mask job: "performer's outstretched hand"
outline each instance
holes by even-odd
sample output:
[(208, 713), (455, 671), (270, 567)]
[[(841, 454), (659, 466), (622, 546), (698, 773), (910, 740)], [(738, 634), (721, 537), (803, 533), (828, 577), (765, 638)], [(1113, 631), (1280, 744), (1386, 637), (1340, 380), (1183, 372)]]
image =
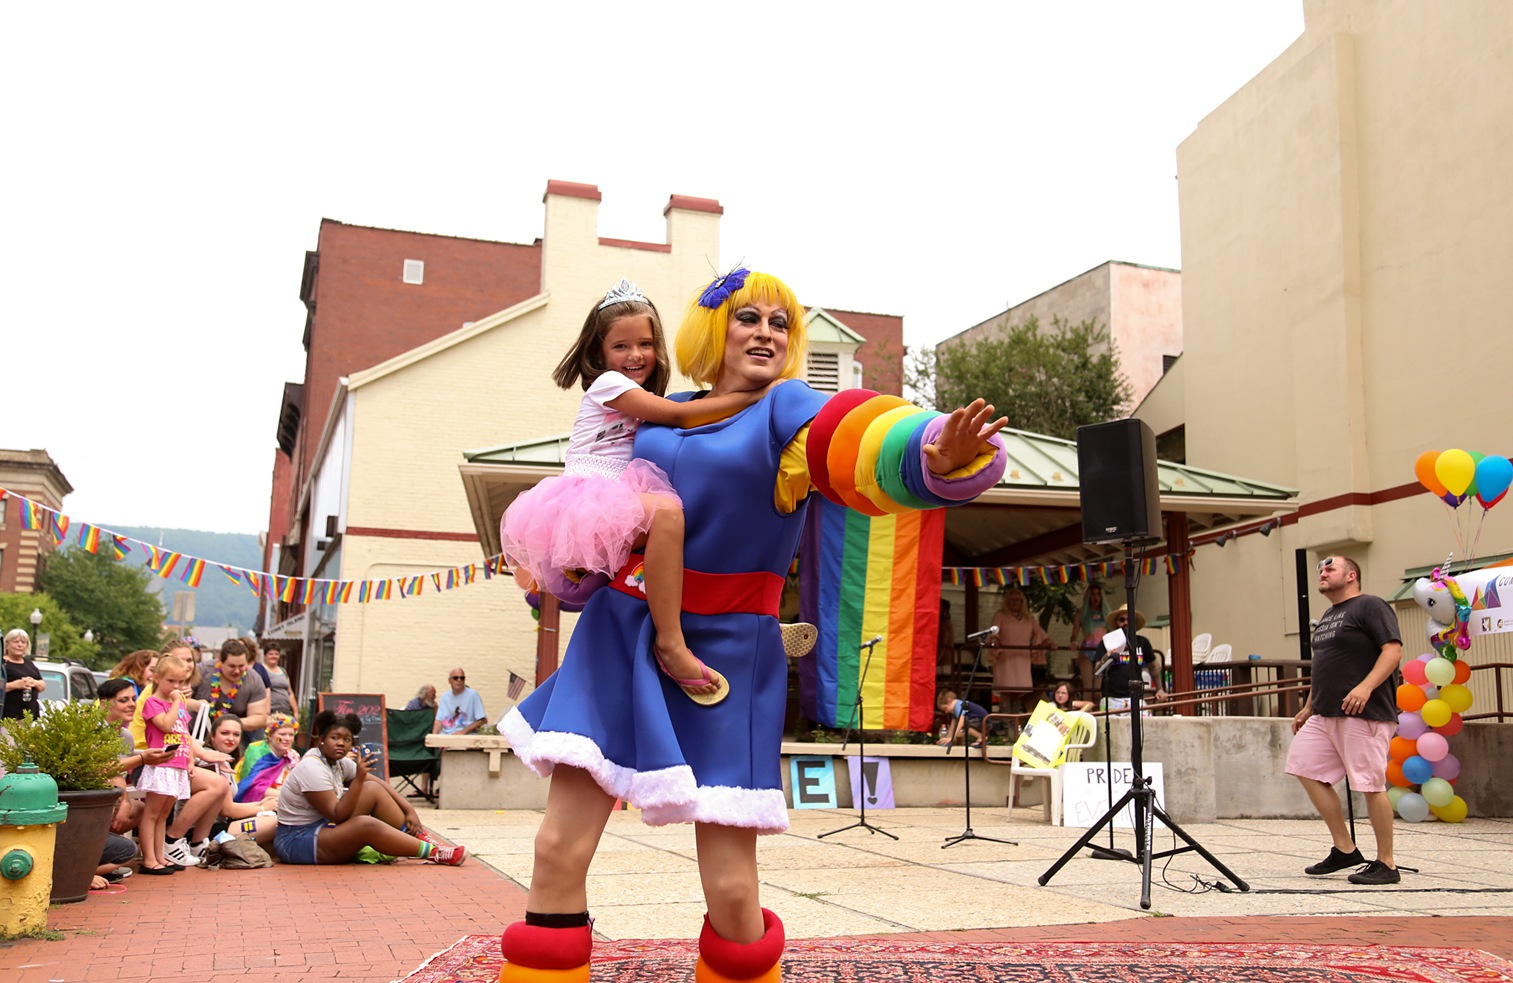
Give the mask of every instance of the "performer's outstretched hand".
[(937, 440), (932, 444), (925, 444), (922, 448), (932, 473), (943, 475), (968, 464), (980, 454), (992, 450), (987, 440), (1008, 424), (1007, 418), (1001, 416), (989, 423), (995, 408), (979, 397), (966, 407), (959, 407), (950, 414)]

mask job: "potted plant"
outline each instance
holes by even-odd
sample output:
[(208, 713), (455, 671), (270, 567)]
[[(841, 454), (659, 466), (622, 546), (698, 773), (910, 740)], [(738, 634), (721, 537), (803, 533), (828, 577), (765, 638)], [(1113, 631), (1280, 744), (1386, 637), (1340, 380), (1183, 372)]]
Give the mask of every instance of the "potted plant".
[(67, 817), (58, 828), (54, 858), (51, 900), (55, 903), (81, 902), (87, 895), (92, 876), (102, 854), (116, 803), (122, 792), (110, 782), (118, 773), (122, 744), (120, 728), (110, 722), (103, 708), (92, 702), (49, 703), (38, 718), (23, 717), (5, 722), (9, 741), (0, 741), (0, 764), (8, 771), (16, 771), (27, 758), (58, 784), (60, 801), (68, 805)]

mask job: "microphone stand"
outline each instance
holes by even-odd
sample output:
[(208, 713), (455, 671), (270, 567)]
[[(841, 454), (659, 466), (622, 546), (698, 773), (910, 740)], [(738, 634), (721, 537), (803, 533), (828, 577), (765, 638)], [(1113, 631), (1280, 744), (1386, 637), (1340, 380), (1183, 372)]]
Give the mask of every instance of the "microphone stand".
[[(883, 639), (880, 635), (863, 644), (867, 654), (857, 686), (857, 693), (850, 721), (847, 728), (847, 737), (842, 746), (843, 753), (849, 741), (850, 731), (859, 724), (863, 725), (857, 729), (859, 752), (858, 782), (852, 785), (853, 800), (859, 805), (860, 813), (859, 820), (852, 824), (820, 834), (817, 839), (858, 827), (866, 829), (870, 833), (880, 833), (895, 840), (900, 839), (896, 835), (871, 825), (866, 819), (865, 758), (865, 738), (863, 709), (863, 690), (875, 645)], [(863, 786), (859, 791), (856, 784)]]
[[(1006, 840), (977, 835), (973, 830), (971, 823), (970, 756), (964, 708), (958, 708), (963, 711), (956, 730), (963, 738), (963, 752), (965, 799), (965, 819), (966, 825), (963, 833), (947, 838), (941, 849), (945, 849), (970, 839), (1002, 843), (1010, 845), (1018, 845), (1017, 841)], [(974, 663), (969, 679), (974, 680), (982, 665), (982, 654), (984, 639), (998, 633), (995, 627), (967, 637), (977, 642), (974, 659)], [(953, 745), (948, 745), (946, 749), (947, 755), (951, 754)], [(986, 741), (985, 731), (982, 738)], [(958, 699), (966, 699), (963, 695)]]

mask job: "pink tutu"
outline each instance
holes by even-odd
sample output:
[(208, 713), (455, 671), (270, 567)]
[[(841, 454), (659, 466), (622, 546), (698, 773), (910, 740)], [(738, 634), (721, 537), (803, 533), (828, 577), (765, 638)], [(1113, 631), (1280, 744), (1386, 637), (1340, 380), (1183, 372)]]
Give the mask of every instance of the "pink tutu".
[(564, 475), (546, 478), (514, 500), (501, 519), (501, 547), (511, 566), (524, 571), (549, 592), (559, 593), (569, 582), (564, 572), (579, 570), (613, 575), (625, 563), (636, 539), (650, 527), (639, 495), (652, 494), (668, 497), (681, 508), (681, 502), (662, 469), (649, 462), (633, 458), (617, 478), (600, 473), (618, 468), (620, 461), (570, 459)]

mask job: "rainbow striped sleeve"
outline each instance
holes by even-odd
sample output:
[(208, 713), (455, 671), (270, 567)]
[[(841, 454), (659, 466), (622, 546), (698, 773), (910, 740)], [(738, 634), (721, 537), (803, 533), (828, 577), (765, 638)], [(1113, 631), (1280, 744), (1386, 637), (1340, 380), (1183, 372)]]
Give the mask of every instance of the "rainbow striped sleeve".
[(992, 453), (984, 452), (967, 466), (947, 475), (935, 475), (929, 470), (922, 448), (938, 439), (947, 419), (944, 415), (914, 407), (899, 397), (863, 390), (847, 390), (828, 400), (809, 425), (805, 459), (811, 483), (826, 499), (872, 516), (960, 504), (974, 498), (998, 482), (1005, 468), (1002, 438), (991, 437)]

